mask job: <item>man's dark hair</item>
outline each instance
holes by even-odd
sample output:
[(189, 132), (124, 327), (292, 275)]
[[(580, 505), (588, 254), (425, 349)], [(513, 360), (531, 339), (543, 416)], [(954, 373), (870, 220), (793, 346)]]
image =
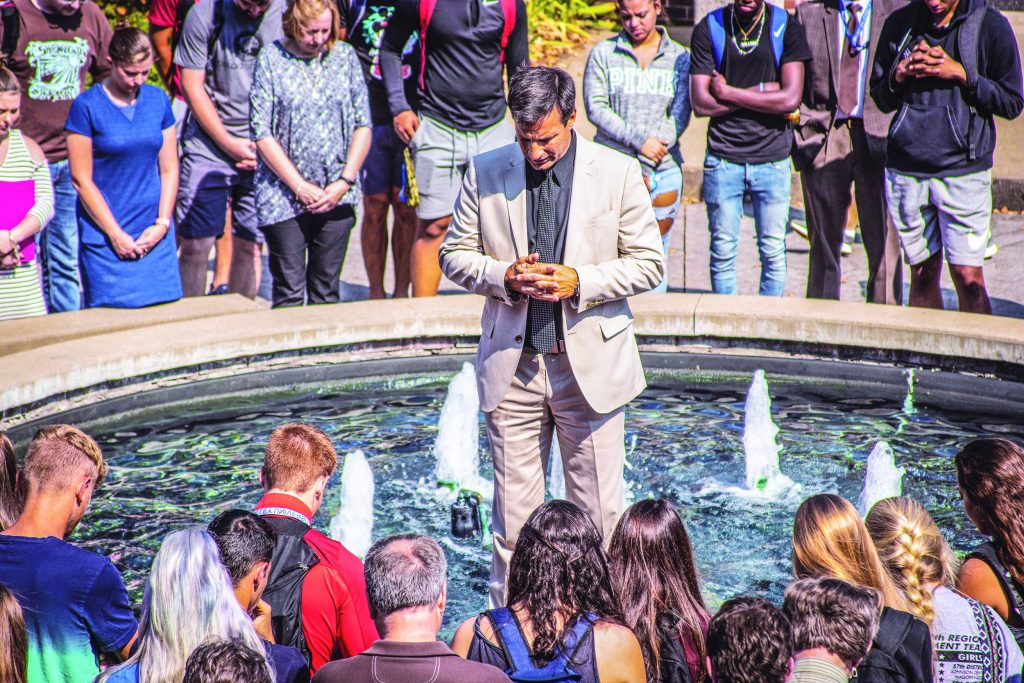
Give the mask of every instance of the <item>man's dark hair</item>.
[(791, 624), (794, 650), (798, 651), (821, 647), (836, 655), (849, 667), (855, 667), (866, 654), (877, 632), (882, 605), (879, 593), (871, 588), (858, 586), (830, 577), (816, 577), (797, 580), (785, 590), (783, 609)]
[(788, 677), (792, 655), (792, 639), (790, 622), (783, 612), (766, 600), (760, 598), (738, 597), (726, 601), (709, 623), (706, 644), (713, 671), (714, 683), (784, 683)]
[(195, 649), (187, 659), (182, 683), (273, 683), (264, 654), (255, 652), (240, 640), (215, 639), (207, 642)]
[(222, 562), (228, 570), (233, 585), (238, 585), (257, 563), (271, 561), (277, 538), (277, 533), (265, 519), (251, 512), (237, 509), (231, 509), (220, 514), (209, 524), (208, 530), (216, 542)]
[(519, 125), (529, 128), (541, 121), (556, 107), (559, 111), (562, 124), (566, 124), (576, 109), (575, 103), (576, 93), (573, 78), (565, 71), (558, 68), (542, 66), (531, 66), (524, 64), (519, 67), (510, 79), (507, 102), (513, 119)]

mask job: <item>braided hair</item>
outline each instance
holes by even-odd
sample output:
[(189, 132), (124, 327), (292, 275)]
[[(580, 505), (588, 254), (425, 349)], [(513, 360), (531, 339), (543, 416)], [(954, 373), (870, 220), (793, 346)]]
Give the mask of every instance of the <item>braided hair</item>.
[(936, 524), (926, 509), (919, 502), (903, 497), (892, 497), (880, 501), (873, 506), (866, 518), (865, 523), (884, 565), (906, 597), (910, 611), (931, 626), (935, 616), (929, 584), (936, 582), (949, 588), (953, 587), (956, 573), (954, 556)]

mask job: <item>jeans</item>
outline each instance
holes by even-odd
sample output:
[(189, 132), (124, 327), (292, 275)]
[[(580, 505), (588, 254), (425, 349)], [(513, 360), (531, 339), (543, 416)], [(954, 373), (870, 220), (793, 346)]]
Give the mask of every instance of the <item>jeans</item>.
[(79, 238), (76, 209), (77, 195), (71, 181), (70, 167), (67, 159), (48, 164), (53, 185), (54, 199), (54, 211), (52, 219), (36, 237), (43, 274), (43, 288), (48, 310), (53, 313), (79, 310), (81, 306), (81, 295), (78, 272), (78, 244)]
[(749, 195), (752, 202), (761, 266), (759, 294), (770, 296), (783, 296), (786, 274), (785, 240), (790, 200), (791, 174), (789, 159), (759, 164), (740, 164), (731, 162), (708, 153), (704, 165), (704, 193), (710, 228), (710, 264), (712, 289), (715, 293), (736, 294), (736, 277), (735, 266), (744, 194)]

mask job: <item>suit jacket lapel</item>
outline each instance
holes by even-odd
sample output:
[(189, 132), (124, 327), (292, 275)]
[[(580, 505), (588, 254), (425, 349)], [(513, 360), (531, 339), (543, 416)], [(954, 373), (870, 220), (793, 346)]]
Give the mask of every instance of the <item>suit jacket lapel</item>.
[(511, 163), (504, 173), (504, 184), (505, 194), (509, 215), (510, 235), (517, 258), (529, 254), (527, 211), (527, 195), (525, 183), (525, 159), (520, 153)]
[(576, 255), (579, 249), (579, 245), (586, 240), (585, 229), (587, 213), (587, 195), (594, 189), (593, 176), (595, 172), (590, 147), (591, 143), (586, 141), (576, 134), (577, 141), (573, 172), (573, 181), (567, 220), (563, 260), (563, 264), (571, 266), (575, 263)]
[(837, 44), (838, 36), (838, 0), (833, 0), (824, 3), (822, 16), (823, 22), (823, 29), (826, 41), (828, 55), (830, 63), (830, 73), (833, 89), (838, 98), (839, 86), (840, 52), (843, 46)]

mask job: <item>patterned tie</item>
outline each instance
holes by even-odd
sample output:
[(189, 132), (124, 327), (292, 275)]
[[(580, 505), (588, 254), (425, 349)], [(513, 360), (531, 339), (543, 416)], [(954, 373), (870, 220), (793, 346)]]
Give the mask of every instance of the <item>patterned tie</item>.
[(860, 4), (854, 2), (847, 5), (848, 19), (844, 49), (841, 55), (838, 102), (840, 110), (847, 115), (856, 110), (860, 83), (860, 50), (851, 42), (850, 37), (855, 35), (859, 25)]
[[(542, 263), (557, 263), (555, 247), (558, 230), (554, 197), (552, 171), (547, 171), (539, 189), (536, 232), (536, 249)], [(530, 299), (528, 311), (528, 326), (532, 348), (542, 353), (547, 353), (556, 342), (555, 314), (557, 303)]]

